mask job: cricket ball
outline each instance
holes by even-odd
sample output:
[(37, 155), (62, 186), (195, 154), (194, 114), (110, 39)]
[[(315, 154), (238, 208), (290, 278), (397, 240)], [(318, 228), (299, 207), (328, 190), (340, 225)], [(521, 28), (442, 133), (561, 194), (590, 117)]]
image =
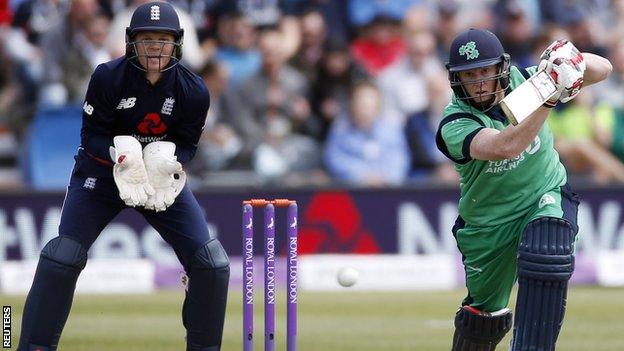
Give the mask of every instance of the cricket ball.
[(356, 283), (359, 276), (359, 272), (355, 269), (351, 267), (344, 267), (346, 268), (342, 268), (338, 271), (337, 278), (339, 284), (344, 287), (350, 287), (354, 285)]

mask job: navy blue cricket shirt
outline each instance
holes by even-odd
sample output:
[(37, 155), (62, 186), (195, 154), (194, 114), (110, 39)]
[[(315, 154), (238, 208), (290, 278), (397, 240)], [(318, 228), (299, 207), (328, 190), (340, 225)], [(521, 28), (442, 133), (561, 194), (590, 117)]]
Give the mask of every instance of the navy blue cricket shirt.
[(83, 107), (81, 138), (81, 146), (76, 157), (76, 171), (84, 176), (101, 177), (112, 177), (112, 161), (109, 154), (109, 149), (113, 144), (113, 137), (119, 135), (133, 135), (143, 146), (154, 141), (170, 141), (176, 144), (176, 155), (179, 162), (184, 163), (192, 159), (195, 154), (210, 103), (208, 90), (201, 78), (179, 63), (162, 74), (160, 80), (153, 86), (146, 78), (145, 73), (132, 65), (123, 57), (100, 65), (96, 68), (91, 78)]

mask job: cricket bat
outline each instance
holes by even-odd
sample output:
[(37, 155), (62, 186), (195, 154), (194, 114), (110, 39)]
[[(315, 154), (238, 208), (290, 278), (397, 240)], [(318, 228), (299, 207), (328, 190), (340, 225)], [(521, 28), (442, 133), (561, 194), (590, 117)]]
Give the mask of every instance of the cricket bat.
[(512, 125), (516, 125), (520, 123), (529, 116), (540, 106), (553, 96), (557, 92), (557, 88), (553, 79), (543, 70), (539, 71), (517, 87), (499, 103), (501, 108)]

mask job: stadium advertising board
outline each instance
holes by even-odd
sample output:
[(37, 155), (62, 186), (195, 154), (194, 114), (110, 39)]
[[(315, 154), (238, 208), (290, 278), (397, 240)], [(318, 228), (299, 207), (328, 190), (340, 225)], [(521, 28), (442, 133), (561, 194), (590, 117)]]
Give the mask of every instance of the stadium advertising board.
[[(299, 207), (300, 254), (330, 254), (334, 253), (375, 254), (458, 255), (451, 229), (457, 214), (456, 203), (458, 196), (456, 189), (363, 189), (346, 191), (304, 191), (261, 193), (225, 192), (198, 192), (198, 199), (206, 214), (211, 232), (218, 236), (234, 262), (241, 253), (241, 200), (249, 197), (286, 198), (297, 200)], [(623, 255), (605, 255), (600, 253), (624, 250), (624, 190), (604, 189), (581, 190), (582, 200), (579, 212), (580, 237), (578, 244), (577, 269), (574, 278), (576, 282), (594, 283), (598, 281), (614, 284), (624, 281), (623, 277), (612, 277), (622, 271), (614, 268), (623, 265), (616, 260)], [(36, 259), (42, 246), (56, 235), (63, 197), (61, 193), (29, 194), (6, 195), (0, 196), (0, 261), (30, 260)], [(124, 211), (106, 228), (90, 250), (90, 258), (148, 259), (157, 265), (157, 285), (167, 284), (159, 281), (159, 272), (179, 269), (177, 259), (172, 251), (139, 214), (133, 211)], [(279, 233), (277, 243), (278, 251), (284, 247), (283, 234)], [(261, 240), (256, 240), (256, 252), (261, 253)], [(256, 214), (258, 223), (262, 220), (261, 214)]]

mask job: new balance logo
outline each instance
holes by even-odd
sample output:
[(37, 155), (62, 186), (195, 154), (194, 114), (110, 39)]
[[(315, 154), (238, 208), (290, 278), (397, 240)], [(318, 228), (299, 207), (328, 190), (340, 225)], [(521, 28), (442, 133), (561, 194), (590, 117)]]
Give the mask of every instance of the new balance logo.
[(160, 20), (160, 9), (158, 5), (155, 5), (150, 7), (150, 12), (151, 20)]
[(94, 189), (96, 184), (97, 178), (91, 177), (87, 178), (86, 177), (85, 183), (84, 181), (83, 187), (87, 189), (92, 190)]
[(136, 98), (137, 97), (131, 97), (129, 98), (122, 98), (117, 107), (117, 109), (127, 109), (131, 108), (135, 106)]
[(93, 111), (94, 113), (94, 109), (86, 100), (83, 106), (83, 111), (88, 115), (92, 115)]
[(171, 115), (174, 103), (175, 103), (175, 99), (171, 97), (169, 98), (167, 98), (163, 104), (161, 111), (161, 114), (167, 115)]

